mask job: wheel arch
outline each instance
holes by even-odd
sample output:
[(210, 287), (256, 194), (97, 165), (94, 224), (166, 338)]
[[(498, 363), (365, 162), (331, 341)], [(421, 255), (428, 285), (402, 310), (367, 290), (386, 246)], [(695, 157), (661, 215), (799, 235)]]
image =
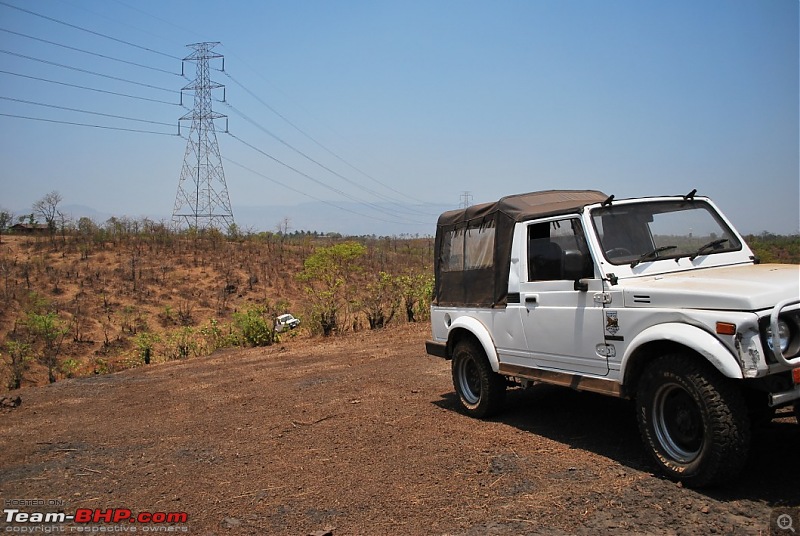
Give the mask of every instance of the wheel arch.
[(733, 354), (713, 335), (702, 329), (691, 325), (678, 323), (668, 323), (650, 327), (636, 336), (626, 350), (621, 363), (623, 391), (626, 395), (631, 396), (635, 393), (640, 378), (647, 365), (656, 358), (671, 353), (685, 353), (692, 354), (714, 367), (719, 373), (728, 378), (739, 379), (743, 378), (740, 364)]
[(447, 348), (447, 352), (448, 356), (452, 356), (456, 344), (462, 340), (467, 339), (471, 339), (482, 348), (494, 373), (499, 371), (499, 361), (494, 343), (489, 331), (483, 323), (472, 317), (460, 317), (451, 323), (448, 335)]

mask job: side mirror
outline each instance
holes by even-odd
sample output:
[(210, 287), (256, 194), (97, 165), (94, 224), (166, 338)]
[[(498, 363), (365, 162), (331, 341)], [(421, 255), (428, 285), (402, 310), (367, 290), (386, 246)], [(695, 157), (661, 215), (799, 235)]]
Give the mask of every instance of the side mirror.
[(575, 280), (574, 289), (583, 292), (588, 291), (588, 279), (583, 279), (587, 274), (586, 261), (586, 257), (580, 250), (566, 250), (564, 253), (564, 279), (570, 279)]
[(563, 278), (568, 279), (577, 280), (586, 275), (586, 259), (583, 253), (578, 250), (565, 250), (563, 257)]

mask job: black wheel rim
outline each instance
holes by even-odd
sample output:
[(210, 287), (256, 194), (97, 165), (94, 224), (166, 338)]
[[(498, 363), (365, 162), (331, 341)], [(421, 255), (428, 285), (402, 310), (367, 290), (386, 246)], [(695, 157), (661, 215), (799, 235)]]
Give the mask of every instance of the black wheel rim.
[(660, 444), (668, 456), (679, 463), (690, 463), (699, 456), (704, 442), (704, 429), (701, 411), (697, 404), (688, 392), (681, 386), (674, 384), (668, 384), (660, 387), (655, 395), (652, 415), (654, 430)]
[(466, 403), (473, 405), (477, 404), (480, 400), (481, 390), (481, 384), (479, 370), (472, 356), (459, 360), (459, 364), (457, 370), (457, 377), (459, 386), (459, 390)]

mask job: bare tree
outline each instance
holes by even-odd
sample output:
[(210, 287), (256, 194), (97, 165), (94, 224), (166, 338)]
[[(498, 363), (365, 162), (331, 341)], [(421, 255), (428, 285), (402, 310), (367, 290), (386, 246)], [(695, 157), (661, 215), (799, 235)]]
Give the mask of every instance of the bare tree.
[(2, 240), (2, 234), (8, 227), (13, 220), (15, 216), (10, 211), (0, 208), (0, 243)]
[(32, 207), (35, 213), (39, 214), (46, 221), (51, 236), (51, 240), (55, 243), (55, 236), (57, 229), (57, 224), (58, 206), (63, 199), (60, 193), (55, 190), (45, 195), (42, 199), (35, 202)]
[(72, 224), (72, 218), (68, 215), (65, 214), (60, 211), (57, 211), (57, 215), (59, 223), (59, 227), (61, 232), (62, 244), (66, 245), (66, 234), (67, 230)]

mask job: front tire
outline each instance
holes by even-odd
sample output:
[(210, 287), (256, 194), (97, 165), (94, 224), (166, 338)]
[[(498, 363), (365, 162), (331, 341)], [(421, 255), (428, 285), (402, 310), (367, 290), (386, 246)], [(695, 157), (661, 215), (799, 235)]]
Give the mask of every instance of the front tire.
[(484, 351), (475, 342), (468, 340), (464, 340), (457, 343), (454, 350), (452, 361), (452, 374), (453, 384), (461, 405), (468, 415), (478, 418), (486, 418), (497, 414), (503, 406), (506, 390), (506, 379), (492, 370)]
[(661, 470), (669, 477), (693, 487), (712, 486), (734, 479), (740, 472), (746, 461), (750, 442), (750, 425), (746, 403), (739, 389), (701, 359), (681, 354), (658, 357), (644, 372), (637, 390), (636, 408), (640, 431), (645, 445)]

